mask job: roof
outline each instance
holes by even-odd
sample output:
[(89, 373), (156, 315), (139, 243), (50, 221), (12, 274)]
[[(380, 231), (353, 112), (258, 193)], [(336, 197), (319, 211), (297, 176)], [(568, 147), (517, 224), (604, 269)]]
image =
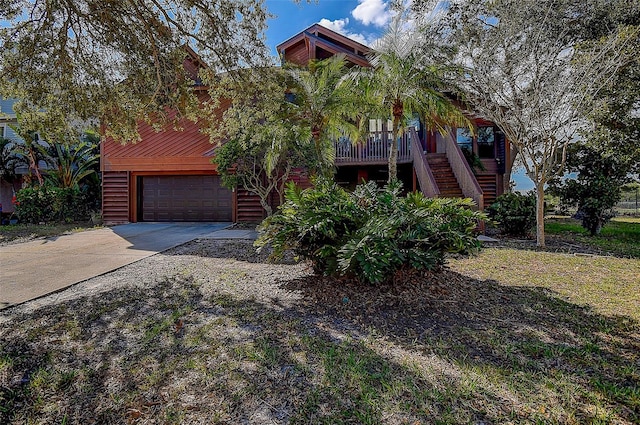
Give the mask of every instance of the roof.
[(306, 29), (283, 42), (279, 44), (276, 48), (282, 57), (287, 49), (297, 45), (303, 41), (307, 43), (312, 42), (317, 46), (333, 54), (344, 53), (349, 61), (362, 66), (370, 66), (366, 56), (371, 50), (369, 47), (323, 26), (319, 24), (314, 24)]

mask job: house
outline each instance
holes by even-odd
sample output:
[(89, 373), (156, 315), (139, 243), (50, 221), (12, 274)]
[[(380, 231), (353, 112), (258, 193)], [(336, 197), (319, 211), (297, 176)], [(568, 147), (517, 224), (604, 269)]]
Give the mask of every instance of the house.
[[(109, 224), (144, 221), (260, 221), (265, 215), (256, 196), (242, 189), (230, 190), (223, 187), (215, 165), (210, 162), (215, 153), (207, 135), (200, 132), (197, 123), (185, 120), (180, 124), (182, 131), (171, 129), (158, 132), (144, 122), (139, 124), (140, 142), (123, 145), (107, 138), (101, 145), (101, 167), (103, 182), (103, 220)], [(451, 134), (445, 136), (425, 131), (418, 120), (399, 142), (398, 172), (407, 189), (421, 190), (429, 196), (459, 196), (472, 197), (481, 209), (502, 192), (507, 151), (503, 134), (492, 124), (479, 118), (474, 120), (478, 128), (474, 135), (462, 129), (452, 130)], [(366, 143), (355, 145), (342, 141), (335, 141), (337, 181), (345, 185), (352, 185), (364, 179), (386, 181), (387, 148), (391, 140), (390, 123), (385, 120), (370, 120), (370, 133)], [(303, 65), (311, 59), (322, 59), (341, 53), (353, 65), (368, 66), (367, 55), (369, 48), (340, 34), (316, 24), (280, 44), (277, 48), (282, 60)], [(465, 156), (465, 150), (476, 155), (482, 167), (473, 171)], [(185, 66), (195, 72), (198, 66), (196, 54), (192, 52), (185, 61)], [(206, 98), (207, 92), (196, 86), (199, 96)], [(303, 174), (294, 179), (301, 183), (307, 183)]]
[(15, 194), (22, 187), (26, 177), (30, 173), (27, 164), (22, 161), (16, 162), (13, 153), (14, 145), (23, 143), (21, 138), (16, 133), (14, 129), (17, 124), (17, 118), (13, 108), (15, 101), (14, 99), (5, 99), (0, 97), (0, 138), (9, 142), (0, 153), (2, 173), (0, 175), (0, 203), (4, 215), (14, 212), (14, 206), (13, 202)]

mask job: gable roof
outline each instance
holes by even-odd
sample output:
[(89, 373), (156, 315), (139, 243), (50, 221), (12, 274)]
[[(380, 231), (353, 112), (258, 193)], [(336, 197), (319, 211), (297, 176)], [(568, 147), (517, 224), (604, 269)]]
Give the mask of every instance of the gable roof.
[(303, 43), (310, 53), (310, 59), (315, 59), (314, 47), (318, 47), (334, 55), (341, 53), (345, 54), (347, 60), (355, 64), (362, 66), (371, 66), (366, 56), (371, 50), (369, 47), (323, 26), (319, 24), (314, 24), (306, 29), (283, 42), (279, 44), (276, 48), (281, 58), (284, 58), (287, 50), (296, 47)]

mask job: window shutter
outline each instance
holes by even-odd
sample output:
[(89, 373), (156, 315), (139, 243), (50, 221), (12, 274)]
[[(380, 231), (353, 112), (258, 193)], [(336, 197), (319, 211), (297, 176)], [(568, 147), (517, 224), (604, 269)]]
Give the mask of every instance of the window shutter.
[(499, 128), (495, 128), (496, 152), (496, 157), (498, 164), (498, 174), (504, 174), (506, 170), (506, 140), (505, 135)]

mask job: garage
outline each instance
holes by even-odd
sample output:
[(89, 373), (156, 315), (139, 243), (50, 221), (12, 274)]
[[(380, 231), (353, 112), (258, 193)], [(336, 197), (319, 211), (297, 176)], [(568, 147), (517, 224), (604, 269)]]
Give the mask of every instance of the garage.
[(161, 176), (140, 176), (137, 181), (139, 198), (138, 203), (138, 221), (176, 222), (221, 221), (232, 221), (232, 191), (221, 186), (219, 176), (213, 175), (180, 175), (174, 176), (165, 175)]

